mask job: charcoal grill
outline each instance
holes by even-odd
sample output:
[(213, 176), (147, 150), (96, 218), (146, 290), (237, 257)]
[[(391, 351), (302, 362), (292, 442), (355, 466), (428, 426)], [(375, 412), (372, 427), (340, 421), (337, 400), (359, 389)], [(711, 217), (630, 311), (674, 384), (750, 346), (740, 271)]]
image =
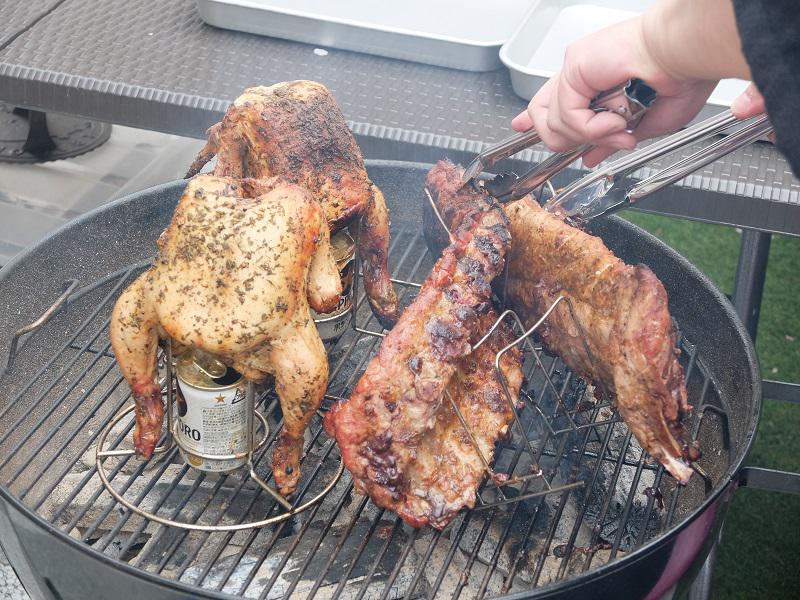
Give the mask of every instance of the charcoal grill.
[[(649, 264), (665, 284), (677, 323), (690, 401), (695, 407), (689, 429), (705, 451), (698, 465), (701, 474), (681, 488), (640, 447), (606, 401), (596, 401), (587, 386), (555, 358), (534, 347), (526, 355), (527, 383), (523, 427), (536, 456), (527, 455), (519, 433), (499, 449), (496, 468), (515, 473), (537, 464), (543, 475), (529, 487), (509, 488), (501, 495), (490, 485), (482, 486), (475, 511), (464, 512), (443, 532), (410, 529), (391, 513), (355, 494), (347, 472), (321, 502), (281, 523), (240, 531), (185, 531), (150, 521), (116, 503), (99, 481), (93, 458), (98, 437), (130, 400), (127, 386), (116, 368), (106, 330), (116, 295), (149, 263), (157, 236), (167, 224), (184, 184), (175, 182), (132, 195), (83, 216), (17, 258), (0, 273), (0, 306), (6, 316), (0, 326), (0, 357), (8, 354), (13, 333), (40, 318), (60, 295), (65, 302), (19, 339), (12, 364), (0, 379), (0, 541), (27, 589), (43, 598), (117, 597), (122, 598), (250, 597), (387, 598), (658, 597), (689, 582), (715, 542), (733, 489), (742, 481), (742, 463), (753, 440), (761, 403), (760, 379), (753, 347), (728, 301), (695, 268), (656, 239), (620, 219), (608, 218), (593, 228), (623, 260)], [(218, 476), (192, 471), (174, 450), (146, 463), (125, 455), (108, 459), (109, 480), (131, 500), (163, 517), (216, 525), (268, 518), (279, 510), (275, 501), (240, 473)], [(432, 265), (420, 228), (426, 165), (375, 160), (367, 165), (371, 177), (385, 192), (392, 217), (391, 269), (406, 304)], [(357, 298), (357, 323), (329, 348), (331, 374), (328, 401), (348, 395), (380, 340), (364, 331), (378, 331), (362, 295)], [(297, 503), (318, 493), (338, 463), (338, 450), (315, 419), (309, 428)], [(257, 401), (270, 423), (270, 438), (254, 459), (256, 470), (266, 477), (280, 414), (275, 392), (267, 389)], [(123, 418), (108, 435), (115, 448), (128, 444), (132, 422)], [(61, 285), (76, 280), (68, 294)]]

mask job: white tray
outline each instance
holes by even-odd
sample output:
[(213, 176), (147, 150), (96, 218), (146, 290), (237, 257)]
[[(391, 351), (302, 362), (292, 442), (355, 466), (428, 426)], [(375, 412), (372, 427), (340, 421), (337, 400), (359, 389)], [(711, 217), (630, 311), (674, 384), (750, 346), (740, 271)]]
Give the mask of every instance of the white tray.
[[(542, 85), (560, 68), (566, 47), (574, 41), (592, 32), (643, 12), (649, 6), (653, 4), (653, 0), (535, 0), (532, 7), (500, 51), (500, 60), (509, 68), (513, 89), (521, 98), (530, 99)], [(743, 91), (748, 83), (737, 79), (730, 79), (721, 81), (714, 91), (699, 118), (705, 117), (727, 108), (736, 96)]]
[(484, 71), (502, 67), (498, 55), (500, 47), (509, 37), (531, 5), (532, 0), (406, 0), (399, 1), (377, 0), (196, 0), (201, 18), (211, 25), (312, 44), (473, 71)]

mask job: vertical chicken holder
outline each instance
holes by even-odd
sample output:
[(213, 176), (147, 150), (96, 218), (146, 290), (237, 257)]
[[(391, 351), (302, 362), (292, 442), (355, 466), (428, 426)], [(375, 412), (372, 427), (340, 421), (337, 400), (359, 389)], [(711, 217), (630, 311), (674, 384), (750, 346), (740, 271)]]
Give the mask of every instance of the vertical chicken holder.
[[(174, 373), (174, 363), (172, 355), (171, 342), (167, 340), (162, 358), (166, 374), (162, 384), (165, 398), (167, 427), (163, 443), (155, 449), (154, 455), (162, 455), (174, 451), (176, 447), (201, 459), (228, 460), (247, 459), (246, 466), (249, 478), (272, 497), (283, 510), (273, 516), (263, 519), (222, 525), (198, 524), (166, 518), (140, 508), (113, 487), (106, 474), (103, 462), (106, 458), (133, 455), (134, 449), (105, 449), (108, 436), (117, 424), (135, 409), (134, 405), (127, 407), (116, 416), (100, 435), (96, 449), (95, 461), (97, 472), (105, 488), (122, 505), (139, 515), (159, 524), (191, 530), (213, 532), (229, 532), (262, 527), (286, 520), (320, 502), (339, 480), (344, 468), (340, 458), (338, 468), (322, 490), (312, 498), (300, 504), (293, 504), (256, 472), (253, 458), (255, 453), (265, 445), (269, 430), (266, 417), (256, 408), (255, 383), (247, 381), (245, 398), (247, 419), (246, 426), (246, 450), (228, 455), (207, 454), (185, 446), (176, 430), (178, 424), (174, 416), (175, 395), (177, 378)], [(255, 419), (260, 421), (261, 438), (256, 440)]]

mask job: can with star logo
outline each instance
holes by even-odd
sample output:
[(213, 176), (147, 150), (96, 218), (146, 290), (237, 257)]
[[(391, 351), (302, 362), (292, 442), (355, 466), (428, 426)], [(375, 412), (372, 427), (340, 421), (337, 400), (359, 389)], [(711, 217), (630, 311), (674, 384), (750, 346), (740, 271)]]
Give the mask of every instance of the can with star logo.
[(197, 350), (178, 357), (175, 370), (178, 379), (177, 410), (173, 433), (184, 459), (192, 466), (202, 471), (215, 472), (229, 472), (247, 463), (247, 406), (245, 391), (246, 383), (241, 374), (209, 355)]

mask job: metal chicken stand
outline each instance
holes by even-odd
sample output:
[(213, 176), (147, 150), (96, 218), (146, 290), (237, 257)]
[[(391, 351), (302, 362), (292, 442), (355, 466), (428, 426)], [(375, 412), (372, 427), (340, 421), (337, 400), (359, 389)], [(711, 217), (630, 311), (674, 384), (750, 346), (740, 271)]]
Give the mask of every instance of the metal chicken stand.
[[(224, 525), (210, 525), (178, 521), (159, 516), (138, 506), (127, 499), (111, 485), (102, 462), (107, 458), (132, 455), (136, 452), (131, 449), (104, 449), (108, 435), (123, 418), (135, 410), (135, 406), (129, 406), (119, 413), (101, 433), (96, 448), (96, 468), (103, 485), (118, 502), (137, 514), (160, 524), (191, 530), (214, 532), (228, 532), (262, 527), (286, 520), (320, 502), (335, 485), (343, 473), (344, 467), (340, 457), (338, 468), (322, 490), (310, 500), (298, 505), (293, 504), (257, 474), (253, 460), (253, 454), (264, 445), (267, 439), (268, 429), (267, 418), (256, 409), (255, 395), (255, 383), (247, 381), (245, 398), (247, 419), (246, 427), (247, 451), (226, 455), (206, 454), (185, 446), (176, 432), (178, 424), (173, 415), (175, 399), (176, 382), (172, 357), (171, 342), (167, 340), (162, 358), (166, 374), (162, 386), (165, 391), (167, 426), (164, 442), (154, 450), (154, 455), (163, 454), (173, 450), (176, 446), (200, 459), (233, 460), (246, 458), (249, 478), (275, 499), (284, 510), (278, 514), (264, 519)], [(255, 440), (255, 417), (261, 422), (262, 439)]]

